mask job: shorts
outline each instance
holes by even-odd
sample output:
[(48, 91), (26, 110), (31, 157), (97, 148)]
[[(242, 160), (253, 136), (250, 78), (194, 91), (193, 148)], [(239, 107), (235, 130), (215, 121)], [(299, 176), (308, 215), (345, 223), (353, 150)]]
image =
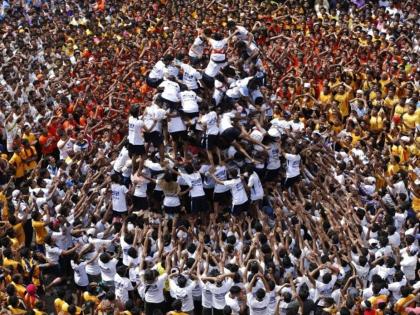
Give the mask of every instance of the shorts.
[(166, 99), (165, 98), (161, 96), (161, 101), (163, 102), (163, 106), (164, 108), (172, 110), (172, 111), (175, 110), (179, 109), (181, 104), (180, 102), (176, 102)]
[(154, 132), (145, 133), (144, 136), (146, 142), (148, 143), (152, 143), (154, 147), (158, 147), (163, 144), (163, 138), (160, 132), (156, 131), (152, 131)]
[(131, 156), (136, 155), (144, 155), (146, 153), (144, 145), (136, 145), (129, 143), (128, 146), (128, 150)]
[(163, 79), (150, 78), (149, 75), (146, 79), (146, 81), (147, 85), (153, 88), (157, 88), (160, 84), (161, 83), (163, 82)]
[(201, 140), (201, 146), (203, 149), (210, 150), (211, 150), (218, 146), (217, 145), (218, 139), (218, 135), (203, 135), (202, 139)]
[(196, 112), (190, 113), (183, 111), (181, 111), (183, 115), (184, 115), (189, 118), (189, 119), (194, 120), (194, 119), (199, 117), (199, 112)]
[(128, 215), (128, 211), (126, 211), (122, 212), (113, 210), (112, 212), (113, 214), (113, 218), (120, 218), (124, 216), (127, 216)]
[(227, 190), (227, 191), (219, 193), (214, 193), (213, 200), (215, 202), (217, 202), (221, 204), (225, 204), (228, 203), (231, 197), (231, 194), (229, 190)]
[(149, 207), (148, 201), (147, 197), (142, 197), (134, 196), (132, 197), (133, 207), (134, 211), (145, 210), (147, 210)]
[(175, 214), (180, 213), (181, 207), (182, 206), (173, 206), (175, 207), (164, 206), (164, 209), (165, 213), (172, 215)]
[(205, 212), (209, 211), (209, 205), (206, 196), (201, 196), (199, 197), (192, 197), (191, 200), (191, 211), (192, 213)]
[(287, 189), (293, 186), (293, 185), (301, 180), (301, 176), (300, 174), (294, 177), (288, 178), (285, 179), (284, 184), (284, 188)]
[(153, 303), (145, 302), (144, 306), (145, 314), (146, 315), (151, 315), (155, 314), (155, 310), (165, 311), (164, 313), (166, 312), (165, 308), (165, 304), (164, 302), (160, 303)]
[(189, 60), (192, 66), (197, 65), (201, 62), (202, 58), (189, 56)]
[(225, 139), (229, 144), (237, 140), (239, 137), (241, 133), (242, 132), (238, 129), (234, 127), (231, 127), (227, 129), (221, 134), (221, 137)]
[(237, 216), (238, 216), (242, 213), (244, 213), (248, 212), (250, 208), (250, 204), (249, 201), (246, 201), (245, 203), (238, 205), (233, 205), (232, 210), (232, 215)]
[(203, 73), (202, 78), (202, 80), (206, 87), (210, 89), (214, 88), (214, 82), (215, 82), (214, 78), (211, 77), (205, 73)]
[(173, 141), (177, 143), (182, 143), (187, 140), (188, 136), (187, 131), (185, 130), (181, 131), (179, 131), (171, 133), (170, 132), (170, 137), (171, 135)]
[(278, 169), (269, 170), (269, 169), (266, 170), (265, 177), (264, 176), (265, 181), (276, 181), (278, 179), (280, 172), (280, 168), (276, 168)]

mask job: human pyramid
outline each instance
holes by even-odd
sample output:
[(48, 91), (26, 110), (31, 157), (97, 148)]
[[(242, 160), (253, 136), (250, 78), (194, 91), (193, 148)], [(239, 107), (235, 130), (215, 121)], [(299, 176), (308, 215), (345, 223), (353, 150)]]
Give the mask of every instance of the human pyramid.
[(418, 6), (415, 1), (247, 1), (239, 0), (183, 1), (51, 0), (13, 1), (3, 0), (0, 4), (0, 68), (0, 175), (1, 245), (0, 302), (2, 314), (203, 315), (420, 314), (420, 274), (419, 251), (420, 186), (419, 91), (420, 87)]

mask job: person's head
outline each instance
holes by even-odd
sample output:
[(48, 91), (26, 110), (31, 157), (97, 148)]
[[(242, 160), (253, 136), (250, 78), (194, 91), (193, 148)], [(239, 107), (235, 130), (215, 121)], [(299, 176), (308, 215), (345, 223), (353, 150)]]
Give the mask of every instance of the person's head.
[(139, 116), (139, 106), (137, 105), (133, 105), (130, 110), (130, 115), (136, 118)]
[(233, 285), (229, 291), (231, 296), (233, 297), (237, 297), (240, 296), (241, 292), (241, 288), (239, 286), (235, 285)]
[(260, 288), (256, 291), (255, 295), (257, 300), (260, 301), (264, 300), (264, 299), (266, 295), (266, 291), (264, 289)]
[(223, 315), (231, 315), (232, 313), (232, 308), (230, 306), (226, 305), (223, 310)]
[(327, 272), (328, 273), (325, 273), (322, 277), (322, 282), (325, 284), (327, 284), (331, 282), (332, 278), (331, 274)]
[(145, 270), (144, 276), (144, 280), (146, 283), (147, 284), (152, 284), (155, 280), (157, 276), (157, 271), (149, 268)]
[(187, 283), (187, 279), (184, 275), (180, 274), (177, 279), (177, 284), (180, 288), (184, 288), (185, 287)]
[(410, 295), (412, 291), (411, 287), (407, 286), (402, 286), (404, 287), (401, 287), (400, 291), (402, 296), (405, 298), (409, 296)]

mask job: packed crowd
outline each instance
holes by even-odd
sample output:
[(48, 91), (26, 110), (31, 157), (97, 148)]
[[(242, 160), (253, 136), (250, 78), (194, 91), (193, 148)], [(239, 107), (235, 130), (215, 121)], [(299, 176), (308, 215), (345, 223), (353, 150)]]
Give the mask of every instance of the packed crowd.
[(419, 58), (420, 50), (419, 5), (416, 1), (321, 0), (269, 1), (220, 0), (196, 1), (168, 0), (153, 1), (83, 0), (2, 0), (0, 4), (0, 154), (0, 246), (0, 314), (47, 314), (202, 315), (391, 314), (405, 315), (420, 314), (419, 223), (420, 215)]

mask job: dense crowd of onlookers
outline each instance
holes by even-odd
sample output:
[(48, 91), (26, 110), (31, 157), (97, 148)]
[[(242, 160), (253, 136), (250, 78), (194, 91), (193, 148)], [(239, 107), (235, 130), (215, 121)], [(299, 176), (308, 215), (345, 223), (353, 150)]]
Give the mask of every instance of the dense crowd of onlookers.
[(0, 211), (0, 298), (1, 314), (27, 314), (222, 315), (308, 314), (405, 315), (420, 314), (419, 222), (420, 216), (419, 58), (420, 51), (419, 4), (415, 1), (322, 0), (271, 1), (216, 0), (212, 1), (22, 0), (1, 0), (0, 5)]

